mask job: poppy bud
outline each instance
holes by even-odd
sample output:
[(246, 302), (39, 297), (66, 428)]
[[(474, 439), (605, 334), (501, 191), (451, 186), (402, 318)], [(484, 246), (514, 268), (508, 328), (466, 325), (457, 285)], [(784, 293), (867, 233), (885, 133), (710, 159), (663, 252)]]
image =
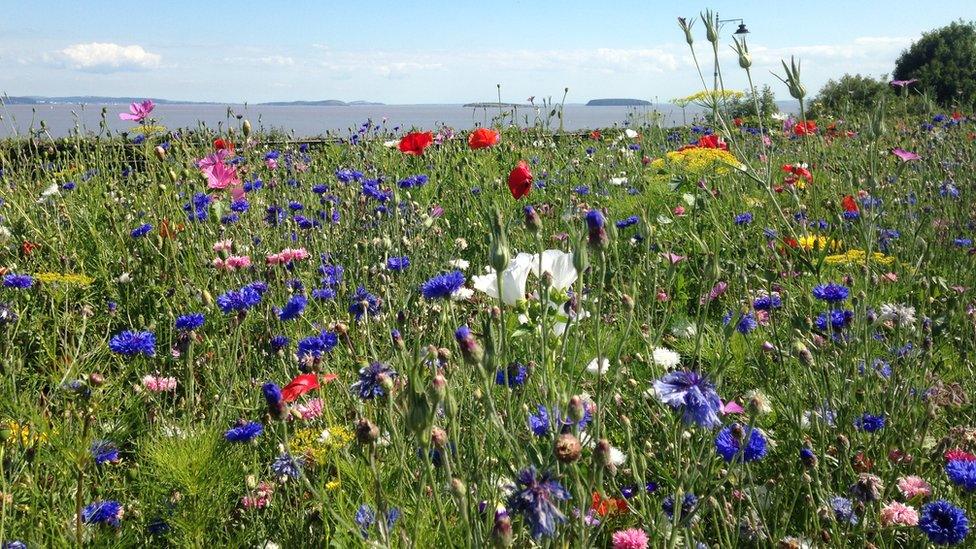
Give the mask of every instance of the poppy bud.
[(443, 448), (446, 446), (447, 440), (448, 435), (444, 429), (438, 427), (434, 427), (431, 431), (431, 440), (434, 445), (439, 448)]
[(245, 138), (247, 138), (251, 133), (252, 128), (251, 124), (249, 120), (245, 119), (243, 122), (242, 127), (242, 132)]
[(374, 443), (380, 437), (379, 428), (367, 419), (363, 418), (357, 422), (355, 430), (357, 440), (360, 444), (367, 445)]
[(580, 239), (574, 241), (573, 254), (573, 265), (577, 272), (581, 274), (585, 271), (588, 266), (588, 257), (587, 248), (581, 244), (584, 242)]
[(585, 406), (582, 399), (579, 395), (575, 395), (570, 398), (568, 405), (569, 411), (568, 410), (569, 416), (573, 421), (578, 423), (580, 421), (585, 417)]
[(552, 273), (548, 271), (544, 271), (541, 278), (542, 288), (548, 289), (552, 287), (553, 277)]
[(635, 303), (634, 298), (627, 294), (622, 294), (621, 301), (626, 311), (631, 312), (634, 310)]
[(173, 169), (169, 169), (168, 172), (170, 179), (173, 183), (176, 183), (179, 179), (179, 177), (177, 173)]
[(805, 366), (811, 367), (815, 365), (814, 358), (812, 354), (806, 346), (798, 342), (794, 347), (796, 355)]
[(594, 452), (594, 459), (597, 466), (608, 467), (612, 464), (611, 455), (611, 445), (607, 439), (600, 439), (597, 443)]
[(566, 432), (562, 434), (556, 439), (554, 448), (556, 459), (562, 463), (572, 463), (578, 460), (581, 456), (582, 446), (578, 438), (574, 434)]
[(155, 154), (160, 161), (161, 161), (165, 158), (166, 154), (166, 149), (160, 145), (159, 145), (154, 148), (154, 150)]
[(467, 489), (465, 484), (462, 480), (457, 478), (453, 478), (450, 484), (451, 490), (454, 496), (459, 499), (463, 500), (467, 494)]

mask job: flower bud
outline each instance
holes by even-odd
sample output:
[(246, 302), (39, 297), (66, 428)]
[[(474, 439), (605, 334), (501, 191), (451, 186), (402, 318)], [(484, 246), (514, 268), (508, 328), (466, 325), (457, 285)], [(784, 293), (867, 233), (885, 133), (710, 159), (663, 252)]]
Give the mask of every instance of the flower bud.
[(246, 138), (251, 134), (252, 128), (251, 124), (249, 120), (245, 119), (243, 122), (242, 127), (242, 132), (245, 138)]
[(470, 329), (466, 326), (462, 326), (455, 331), (455, 336), (466, 364), (480, 366), (484, 360), (484, 350), (475, 338)]
[(694, 23), (694, 19), (689, 21), (682, 17), (679, 17), (678, 20), (679, 26), (685, 34), (686, 42), (689, 46), (692, 46), (694, 41), (693, 36), (691, 30)]
[(157, 145), (154, 149), (155, 154), (160, 161), (162, 161), (165, 157), (167, 152), (165, 148), (160, 145)]
[(578, 395), (575, 395), (570, 398), (568, 405), (568, 413), (570, 418), (577, 423), (585, 417), (585, 405), (582, 398)]
[(532, 205), (528, 205), (524, 207), (525, 219), (525, 226), (528, 231), (534, 235), (539, 233), (542, 228), (541, 218)]
[(492, 546), (496, 548), (506, 548), (512, 546), (513, 542), (513, 532), (510, 518), (506, 512), (502, 511), (496, 514), (495, 523), (491, 535)]
[(374, 443), (379, 437), (380, 433), (378, 427), (367, 419), (363, 418), (356, 423), (355, 433), (357, 440), (360, 444), (367, 445)]
[(574, 434), (566, 432), (558, 436), (555, 442), (554, 450), (556, 459), (562, 463), (572, 463), (578, 460), (581, 456), (582, 446), (578, 438)]

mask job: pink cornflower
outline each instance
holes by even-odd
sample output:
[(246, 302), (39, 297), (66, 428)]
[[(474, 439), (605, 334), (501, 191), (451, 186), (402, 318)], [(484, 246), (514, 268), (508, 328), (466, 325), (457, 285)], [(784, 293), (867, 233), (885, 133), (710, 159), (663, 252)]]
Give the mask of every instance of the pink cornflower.
[(287, 248), (275, 254), (271, 254), (266, 257), (266, 264), (271, 265), (275, 265), (286, 264), (296, 260), (303, 260), (308, 258), (309, 254), (305, 248), (301, 248), (295, 249)]
[(917, 526), (919, 518), (917, 510), (911, 507), (899, 502), (892, 501), (883, 507), (880, 512), (880, 521), (883, 526)]
[(220, 241), (216, 242), (213, 246), (213, 251), (217, 253), (224, 252), (231, 252), (233, 243), (231, 239), (227, 239)]
[(963, 450), (959, 448), (957, 448), (946, 451), (944, 455), (946, 462), (959, 460), (966, 461), (976, 461), (976, 455), (970, 453)]
[(931, 486), (923, 479), (917, 476), (907, 476), (899, 478), (897, 482), (898, 488), (901, 493), (906, 499), (911, 500), (917, 498), (925, 498), (930, 496), (932, 492)]
[(275, 158), (267, 158), (265, 162), (268, 169), (273, 170), (277, 169), (278, 165), (277, 159)]
[(230, 256), (226, 259), (216, 258), (213, 259), (212, 264), (215, 268), (226, 271), (228, 272), (246, 268), (251, 266), (251, 260), (249, 256)]
[(269, 505), (274, 491), (273, 486), (267, 482), (261, 482), (255, 490), (252, 495), (244, 496), (241, 501), (243, 507), (250, 509), (263, 509)]
[(896, 273), (892, 272), (887, 272), (889, 273), (886, 273), (881, 277), (884, 281), (888, 282), (893, 283), (898, 281), (898, 276)]
[(613, 549), (647, 549), (649, 538), (644, 530), (635, 528), (621, 530), (612, 534), (612, 545)]
[(139, 103), (131, 103), (129, 109), (129, 113), (120, 113), (118, 117), (122, 120), (141, 122), (146, 119), (153, 110), (155, 106), (154, 102), (150, 98)]
[(149, 391), (158, 393), (161, 392), (167, 392), (175, 390), (177, 386), (177, 381), (175, 377), (166, 377), (151, 375), (147, 375), (142, 378), (142, 386)]
[(677, 216), (682, 216), (684, 215), (686, 211), (684, 207), (681, 205), (677, 205), (673, 210), (674, 215)]
[(302, 420), (308, 420), (317, 418), (321, 416), (323, 409), (323, 402), (321, 398), (315, 398), (307, 401), (306, 403), (295, 405), (294, 408), (301, 416)]

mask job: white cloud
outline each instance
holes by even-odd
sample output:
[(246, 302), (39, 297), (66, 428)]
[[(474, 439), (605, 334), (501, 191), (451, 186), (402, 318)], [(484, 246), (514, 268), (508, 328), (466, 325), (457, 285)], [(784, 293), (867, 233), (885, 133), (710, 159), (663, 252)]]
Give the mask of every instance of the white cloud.
[(71, 45), (57, 52), (53, 60), (73, 69), (92, 72), (114, 72), (144, 70), (155, 68), (159, 66), (162, 58), (159, 54), (149, 52), (139, 45), (130, 45), (126, 46), (110, 43), (93, 42)]

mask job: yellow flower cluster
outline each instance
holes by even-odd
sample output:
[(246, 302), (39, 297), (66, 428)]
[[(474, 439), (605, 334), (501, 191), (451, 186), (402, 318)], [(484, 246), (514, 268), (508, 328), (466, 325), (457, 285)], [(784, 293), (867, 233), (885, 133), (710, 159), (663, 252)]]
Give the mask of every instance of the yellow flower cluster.
[(333, 426), (323, 431), (311, 428), (303, 429), (296, 432), (289, 442), (289, 451), (294, 455), (302, 455), (308, 464), (322, 465), (331, 456), (354, 441), (354, 434), (347, 428), (343, 426)]
[(84, 287), (89, 285), (95, 280), (90, 277), (82, 274), (44, 272), (34, 274), (35, 279), (44, 284), (54, 284), (58, 283), (70, 285), (75, 285)]
[(733, 169), (743, 169), (744, 167), (732, 154), (725, 150), (714, 148), (691, 147), (683, 150), (667, 152), (665, 157), (656, 159), (651, 162), (651, 168), (659, 172), (684, 173), (696, 176), (708, 174), (725, 175)]
[(701, 91), (685, 97), (673, 99), (672, 102), (679, 106), (685, 106), (692, 103), (706, 106), (710, 106), (717, 101), (724, 101), (732, 99), (737, 99), (745, 97), (745, 93), (740, 91), (730, 90), (720, 90), (716, 91), (710, 90), (705, 91)]
[(167, 132), (167, 127), (160, 125), (150, 125), (137, 125), (129, 129), (129, 133), (136, 134), (142, 134), (149, 135), (155, 133), (161, 134)]
[(813, 251), (829, 249), (833, 251), (839, 251), (842, 247), (842, 242), (834, 239), (829, 239), (822, 235), (807, 235), (799, 238), (798, 241), (799, 247), (805, 251)]
[(858, 264), (862, 265), (868, 262), (872, 262), (884, 265), (889, 265), (893, 263), (895, 258), (879, 252), (872, 253), (869, 260), (866, 252), (862, 250), (850, 250), (842, 254), (832, 255), (828, 256), (824, 259), (825, 263), (832, 265), (843, 265)]
[(9, 421), (0, 423), (0, 432), (3, 432), (3, 440), (16, 444), (21, 444), (26, 447), (31, 447), (48, 441), (46, 434), (33, 431), (29, 426), (10, 419)]

